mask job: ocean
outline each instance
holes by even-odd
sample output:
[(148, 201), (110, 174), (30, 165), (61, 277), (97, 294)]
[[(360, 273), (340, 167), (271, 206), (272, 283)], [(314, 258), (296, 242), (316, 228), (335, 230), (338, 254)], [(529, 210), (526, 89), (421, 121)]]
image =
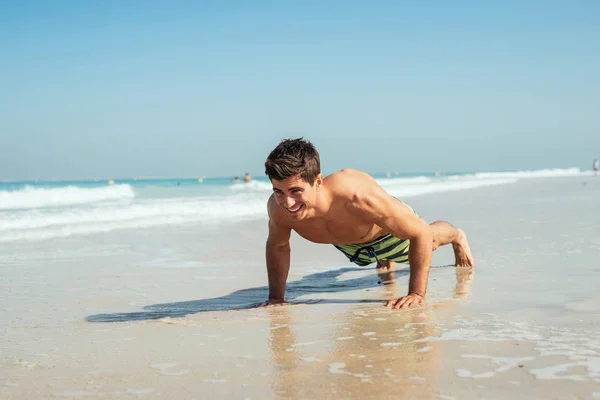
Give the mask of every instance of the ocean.
[[(47, 240), (55, 238), (103, 233), (127, 229), (134, 229), (194, 223), (214, 224), (260, 218), (266, 218), (266, 202), (272, 190), (267, 177), (258, 177), (249, 182), (234, 183), (231, 178), (155, 179), (115, 179), (111, 185), (108, 180), (0, 182), (0, 243)], [(510, 184), (522, 179), (591, 175), (592, 172), (572, 168), (528, 171), (447, 174), (440, 176), (434, 173), (412, 174), (374, 174), (373, 176), (388, 193), (402, 199), (426, 194), (465, 190), (487, 186)]]

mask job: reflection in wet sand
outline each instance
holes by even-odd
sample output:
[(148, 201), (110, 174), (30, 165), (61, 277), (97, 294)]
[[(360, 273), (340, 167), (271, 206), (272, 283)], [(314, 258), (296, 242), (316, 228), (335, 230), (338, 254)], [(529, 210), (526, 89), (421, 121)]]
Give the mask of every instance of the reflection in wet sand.
[(455, 270), (457, 283), (455, 289), (455, 298), (459, 299), (463, 299), (467, 298), (471, 291), (471, 287), (474, 277), (474, 268), (456, 267)]
[[(300, 398), (439, 398), (444, 396), (436, 386), (436, 379), (441, 365), (440, 342), (426, 340), (441, 334), (435, 323), (438, 312), (443, 312), (445, 317), (456, 314), (461, 303), (449, 300), (407, 310), (389, 310), (385, 308), (361, 305), (349, 308), (332, 305), (322, 305), (310, 311), (310, 321), (305, 311), (295, 307), (277, 307), (269, 310), (270, 326), (270, 346), (273, 371), (272, 389), (277, 399)], [(468, 296), (473, 273), (457, 270), (454, 298), (462, 298)], [(390, 298), (396, 295), (396, 281), (379, 287), (381, 298)]]

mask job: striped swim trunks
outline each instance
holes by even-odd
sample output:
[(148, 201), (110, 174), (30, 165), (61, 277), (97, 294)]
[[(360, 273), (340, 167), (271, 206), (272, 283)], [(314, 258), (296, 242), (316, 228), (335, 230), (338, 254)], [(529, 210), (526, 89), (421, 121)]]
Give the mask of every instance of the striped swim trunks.
[[(380, 266), (379, 259), (403, 263), (408, 263), (408, 254), (410, 242), (408, 239), (400, 239), (395, 237), (390, 234), (386, 234), (368, 243), (341, 245), (333, 245), (339, 250), (347, 256), (351, 262), (361, 266), (365, 266), (375, 262)], [(407, 207), (418, 216), (418, 214), (409, 206), (403, 203)]]
[(401, 263), (408, 263), (409, 240), (398, 239), (390, 234), (387, 234), (369, 243), (354, 244), (342, 245), (343, 246), (333, 245), (339, 250), (348, 257), (351, 262), (361, 266), (365, 266), (375, 262), (379, 263), (379, 259), (393, 261)]

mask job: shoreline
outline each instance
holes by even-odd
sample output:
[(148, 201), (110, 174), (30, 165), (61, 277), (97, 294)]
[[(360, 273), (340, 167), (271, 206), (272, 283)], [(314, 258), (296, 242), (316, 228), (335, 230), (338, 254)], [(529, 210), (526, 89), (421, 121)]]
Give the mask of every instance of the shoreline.
[[(477, 265), (471, 277), (452, 267), (452, 249), (442, 248), (434, 253), (426, 306), (403, 311), (387, 310), (382, 301), (406, 292), (407, 269), (399, 267), (394, 285), (378, 285), (374, 267), (354, 268), (333, 246), (315, 245), (293, 235), (290, 290), (299, 304), (281, 307), (235, 309), (265, 300), (266, 282), (263, 254), (267, 220), (260, 219), (231, 224), (167, 226), (151, 229), (125, 230), (18, 245), (0, 245), (4, 255), (0, 278), (1, 293), (0, 398), (20, 399), (39, 398), (196, 398), (208, 395), (221, 398), (384, 398), (471, 399), (599, 397), (600, 369), (600, 297), (595, 293), (600, 255), (600, 179), (576, 178), (552, 178), (454, 192), (430, 194), (406, 200), (428, 222), (445, 218), (467, 232)], [(89, 322), (101, 314), (116, 322)]]

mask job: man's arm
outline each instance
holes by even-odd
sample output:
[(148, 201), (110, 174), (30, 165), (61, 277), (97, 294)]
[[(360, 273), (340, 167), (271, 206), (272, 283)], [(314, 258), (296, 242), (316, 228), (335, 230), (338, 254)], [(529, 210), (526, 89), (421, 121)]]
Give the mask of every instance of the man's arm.
[(410, 274), (408, 295), (388, 302), (387, 306), (393, 308), (403, 308), (422, 303), (426, 293), (429, 272), (432, 255), (433, 245), (432, 231), (429, 225), (398, 200), (389, 195), (378, 185), (373, 181), (354, 195), (349, 207), (351, 212), (365, 220), (373, 222), (396, 237), (410, 240), (409, 254)]
[(291, 229), (278, 224), (270, 218), (269, 223), (269, 235), (266, 244), (266, 259), (269, 287), (269, 295), (268, 304), (275, 304), (285, 302), (284, 298), (287, 278), (290, 266), (290, 253), (291, 253), (289, 241), (291, 233)]
[(267, 207), (269, 219), (268, 232), (268, 237), (266, 243), (266, 262), (269, 286), (269, 297), (267, 302), (260, 304), (263, 306), (274, 304), (285, 303), (284, 298), (287, 278), (290, 266), (290, 246), (289, 242), (291, 234), (291, 228), (282, 223), (279, 207), (271, 196), (268, 201)]

